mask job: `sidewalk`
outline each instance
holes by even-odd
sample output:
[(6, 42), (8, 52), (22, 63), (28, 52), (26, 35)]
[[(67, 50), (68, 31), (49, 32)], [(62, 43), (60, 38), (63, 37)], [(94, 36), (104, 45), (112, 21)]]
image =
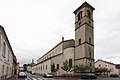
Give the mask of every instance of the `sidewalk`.
[(8, 80), (17, 80), (18, 78), (16, 73), (15, 75), (14, 75), (7, 79)]

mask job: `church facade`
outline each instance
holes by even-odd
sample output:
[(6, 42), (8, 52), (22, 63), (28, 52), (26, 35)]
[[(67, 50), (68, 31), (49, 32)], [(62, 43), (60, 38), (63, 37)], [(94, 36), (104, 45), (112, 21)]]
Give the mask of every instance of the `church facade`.
[[(28, 67), (28, 71), (32, 71), (34, 73), (38, 74), (51, 73), (51, 65), (54, 64), (56, 71), (57, 69), (56, 74), (59, 75), (65, 74), (65, 70), (64, 72), (61, 68), (63, 66), (63, 62), (67, 59), (70, 66), (80, 65), (84, 65), (88, 66), (92, 68), (92, 71), (94, 71), (94, 35), (93, 16), (93, 12), (94, 8), (89, 4), (86, 2), (85, 2), (73, 12), (75, 15), (75, 40), (73, 39), (68, 40), (64, 40), (64, 38), (63, 36), (62, 41), (49, 51), (44, 55), (37, 60), (37, 64), (31, 67)], [(69, 73), (72, 74), (74, 74), (74, 72)]]

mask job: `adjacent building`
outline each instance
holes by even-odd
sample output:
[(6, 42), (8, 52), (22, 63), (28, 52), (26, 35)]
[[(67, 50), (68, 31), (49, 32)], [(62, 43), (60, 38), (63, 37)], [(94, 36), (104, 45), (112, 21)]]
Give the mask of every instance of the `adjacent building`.
[(119, 74), (118, 68), (117, 70), (115, 67), (116, 64), (110, 62), (100, 59), (95, 62), (95, 67), (98, 68), (107, 68), (113, 70), (108, 74)]
[(5, 31), (3, 27), (0, 25), (0, 79), (2, 80), (6, 80), (6, 78), (8, 78), (14, 74), (16, 74), (16, 73), (17, 69), (16, 71), (17, 60), (16, 56), (15, 56), (9, 41)]
[[(64, 40), (64, 38), (62, 38), (62, 41), (49, 51), (44, 55), (37, 60), (37, 64), (31, 67), (31, 69), (29, 65), (29, 71), (32, 70), (32, 72), (38, 74), (51, 73), (51, 65), (55, 64), (54, 65), (56, 70), (56, 74), (59, 75), (65, 74), (65, 70), (64, 72), (61, 68), (63, 66), (63, 62), (66, 60), (68, 60), (69, 64), (69, 66), (82, 65), (86, 65), (90, 67), (91, 67), (91, 72), (95, 71), (94, 70), (94, 29), (93, 22), (94, 24), (93, 16), (93, 12), (94, 8), (89, 4), (86, 2), (85, 2), (73, 12), (75, 15), (75, 40), (73, 39), (68, 40)], [(73, 75), (74, 75), (74, 72), (69, 73)]]
[(18, 64), (17, 59), (15, 55), (13, 55), (13, 74), (17, 74), (18, 72)]

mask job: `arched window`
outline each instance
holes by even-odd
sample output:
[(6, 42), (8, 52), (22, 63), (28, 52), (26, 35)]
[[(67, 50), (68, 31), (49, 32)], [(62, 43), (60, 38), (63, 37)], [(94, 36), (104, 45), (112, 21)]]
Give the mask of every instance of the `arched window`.
[(89, 17), (91, 20), (91, 13), (88, 9), (87, 12), (88, 19)]
[(69, 67), (72, 67), (72, 59), (69, 59)]
[(100, 63), (99, 66), (100, 67), (101, 67)]
[(57, 64), (57, 69), (59, 69), (59, 64)]
[(82, 19), (83, 15), (83, 11), (80, 11), (80, 13), (78, 13), (78, 21)]
[(79, 45), (81, 45), (81, 37), (79, 40)]

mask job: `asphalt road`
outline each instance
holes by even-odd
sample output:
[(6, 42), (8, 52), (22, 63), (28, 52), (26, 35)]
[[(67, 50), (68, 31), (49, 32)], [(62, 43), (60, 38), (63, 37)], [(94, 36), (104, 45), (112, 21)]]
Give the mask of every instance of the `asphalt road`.
[[(16, 80), (88, 80), (88, 79), (84, 79), (76, 78), (69, 78), (71, 77), (65, 78), (43, 78), (42, 76), (38, 75), (32, 75), (28, 73), (27, 74), (28, 77), (26, 78), (20, 78)], [(105, 77), (99, 77), (96, 79), (89, 79), (90, 80), (120, 80), (119, 78), (115, 78)]]
[[(37, 78), (26, 79), (28, 78), (24, 79), (16, 79), (19, 80), (89, 80), (87, 79), (62, 79), (64, 78), (60, 79), (52, 79), (54, 78), (49, 79)], [(120, 80), (119, 78), (98, 78), (96, 79), (88, 79), (91, 80)]]

